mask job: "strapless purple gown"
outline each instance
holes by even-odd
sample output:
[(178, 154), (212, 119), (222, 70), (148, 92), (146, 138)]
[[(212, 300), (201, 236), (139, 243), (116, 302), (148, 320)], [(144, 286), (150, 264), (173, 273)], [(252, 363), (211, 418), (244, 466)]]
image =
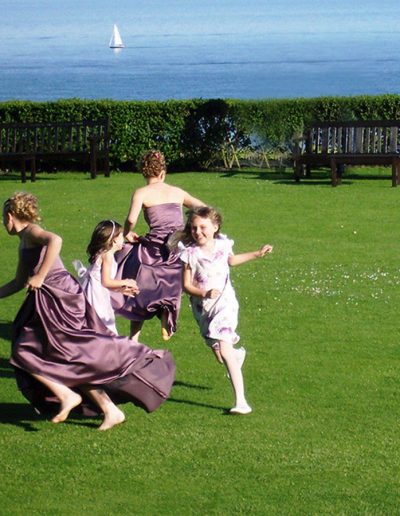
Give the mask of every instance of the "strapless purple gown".
[(138, 243), (126, 245), (116, 256), (118, 267), (117, 277), (135, 279), (141, 292), (135, 297), (124, 297), (125, 301), (122, 306), (115, 304), (116, 313), (133, 321), (143, 321), (156, 316), (160, 318), (163, 310), (168, 312), (168, 333), (175, 333), (180, 306), (182, 293), (182, 265), (177, 253), (170, 252), (166, 244), (170, 235), (175, 231), (183, 228), (182, 206), (177, 203), (166, 203), (144, 209), (144, 217), (150, 229), (146, 235), (140, 238)]
[[(75, 389), (79, 390), (79, 386), (88, 384), (104, 388), (115, 402), (130, 401), (150, 411), (155, 410), (169, 395), (175, 376), (175, 364), (169, 350), (153, 350), (126, 337), (118, 337), (108, 330), (86, 299), (77, 280), (66, 269), (58, 257), (40, 289), (28, 293), (14, 321), (13, 331), (11, 364), (15, 367), (18, 386), (29, 401), (40, 410), (45, 410), (54, 399), (47, 390), (28, 373), (36, 373)], [(21, 258), (32, 274), (37, 271), (44, 257), (45, 246), (22, 250)]]

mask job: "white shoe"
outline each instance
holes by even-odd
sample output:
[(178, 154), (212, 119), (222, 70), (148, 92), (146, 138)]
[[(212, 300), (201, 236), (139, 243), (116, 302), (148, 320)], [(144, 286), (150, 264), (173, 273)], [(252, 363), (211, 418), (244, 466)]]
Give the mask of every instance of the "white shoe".
[(248, 414), (252, 412), (252, 408), (246, 403), (245, 404), (237, 405), (230, 409), (230, 413), (233, 414), (239, 414), (244, 415)]

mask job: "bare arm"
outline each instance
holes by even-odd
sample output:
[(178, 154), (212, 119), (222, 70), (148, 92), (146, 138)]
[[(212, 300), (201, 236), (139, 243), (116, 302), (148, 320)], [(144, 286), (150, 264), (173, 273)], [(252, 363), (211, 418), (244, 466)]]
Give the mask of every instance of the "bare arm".
[(230, 255), (228, 259), (229, 266), (233, 266), (240, 265), (249, 261), (259, 258), (263, 257), (267, 254), (271, 253), (274, 247), (270, 245), (263, 245), (259, 250), (240, 254), (236, 255)]
[(138, 219), (143, 205), (143, 190), (138, 188), (133, 194), (131, 200), (131, 206), (124, 224), (124, 235), (127, 240), (133, 243), (138, 236), (132, 231), (136, 225)]
[(117, 280), (111, 277), (112, 263), (113, 258), (112, 253), (108, 252), (102, 256), (101, 277), (101, 282), (103, 286), (111, 290), (122, 290), (126, 293), (136, 294), (140, 291), (137, 287), (136, 281), (132, 279), (128, 279)]
[(20, 261), (19, 261), (16, 272), (15, 277), (11, 281), (0, 287), (0, 298), (7, 297), (23, 289), (25, 285), (28, 278), (28, 271)]
[(31, 244), (39, 246), (46, 246), (46, 252), (42, 263), (37, 273), (27, 279), (26, 286), (33, 290), (41, 287), (47, 275), (60, 252), (62, 245), (62, 238), (56, 234), (45, 230), (38, 226), (33, 225), (27, 235), (26, 241)]
[(193, 285), (192, 280), (192, 276), (190, 266), (185, 263), (183, 271), (183, 287), (186, 292), (191, 295), (202, 298), (210, 298), (214, 299), (220, 295), (220, 292), (216, 289), (211, 289), (207, 291), (199, 288)]
[(183, 191), (183, 205), (188, 208), (194, 208), (202, 206), (205, 206), (205, 203), (204, 203), (200, 200), (192, 196), (188, 193), (185, 191)]

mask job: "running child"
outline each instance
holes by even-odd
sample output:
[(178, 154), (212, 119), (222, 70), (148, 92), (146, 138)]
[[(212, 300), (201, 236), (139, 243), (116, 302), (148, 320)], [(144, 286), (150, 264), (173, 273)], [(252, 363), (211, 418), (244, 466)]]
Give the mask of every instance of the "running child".
[(123, 230), (120, 224), (112, 220), (105, 220), (96, 225), (87, 248), (87, 252), (90, 266), (87, 270), (79, 260), (75, 260), (73, 264), (78, 274), (79, 280), (89, 302), (95, 310), (102, 321), (109, 330), (118, 335), (115, 318), (114, 310), (112, 304), (110, 291), (122, 293), (120, 303), (123, 303), (123, 295), (131, 297), (139, 292), (136, 281), (128, 278), (121, 280), (115, 278), (117, 270), (117, 264), (114, 258), (115, 253), (122, 249), (124, 243)]
[(181, 259), (184, 263), (183, 282), (184, 289), (190, 296), (193, 314), (199, 326), (201, 335), (212, 349), (218, 361), (226, 366), (235, 396), (235, 406), (229, 410), (233, 414), (249, 414), (252, 410), (245, 397), (243, 377), (241, 367), (245, 358), (245, 348), (234, 348), (240, 338), (236, 332), (238, 321), (238, 304), (235, 293), (230, 280), (229, 267), (242, 264), (251, 260), (265, 256), (273, 250), (272, 245), (264, 245), (258, 250), (236, 255), (232, 251), (233, 242), (220, 233), (222, 218), (218, 211), (207, 206), (191, 209), (188, 213), (188, 218), (184, 233), (183, 243), (188, 244), (181, 252)]

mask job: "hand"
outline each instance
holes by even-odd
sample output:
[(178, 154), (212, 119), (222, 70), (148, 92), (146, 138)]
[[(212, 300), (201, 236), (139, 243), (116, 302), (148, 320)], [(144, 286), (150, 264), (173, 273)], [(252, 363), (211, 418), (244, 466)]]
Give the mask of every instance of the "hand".
[(139, 288), (135, 280), (133, 279), (125, 279), (124, 282), (125, 282), (124, 289), (130, 290), (136, 294), (140, 292)]
[(139, 293), (139, 289), (135, 289), (135, 290), (130, 287), (123, 287), (120, 291), (122, 292), (124, 296), (130, 297), (134, 297)]
[(37, 274), (27, 279), (29, 280), (27, 282), (25, 285), (26, 288), (28, 288), (28, 290), (35, 290), (40, 288), (43, 284), (44, 279), (42, 279), (42, 277)]
[(128, 242), (133, 243), (137, 242), (139, 239), (139, 234), (138, 236), (135, 232), (129, 231), (125, 236), (125, 238)]
[(206, 292), (206, 298), (214, 299), (218, 298), (221, 294), (221, 292), (217, 289), (211, 289)]
[(267, 245), (262, 246), (258, 252), (258, 257), (263, 257), (267, 254), (272, 253), (273, 249), (273, 246), (271, 245), (265, 244)]

